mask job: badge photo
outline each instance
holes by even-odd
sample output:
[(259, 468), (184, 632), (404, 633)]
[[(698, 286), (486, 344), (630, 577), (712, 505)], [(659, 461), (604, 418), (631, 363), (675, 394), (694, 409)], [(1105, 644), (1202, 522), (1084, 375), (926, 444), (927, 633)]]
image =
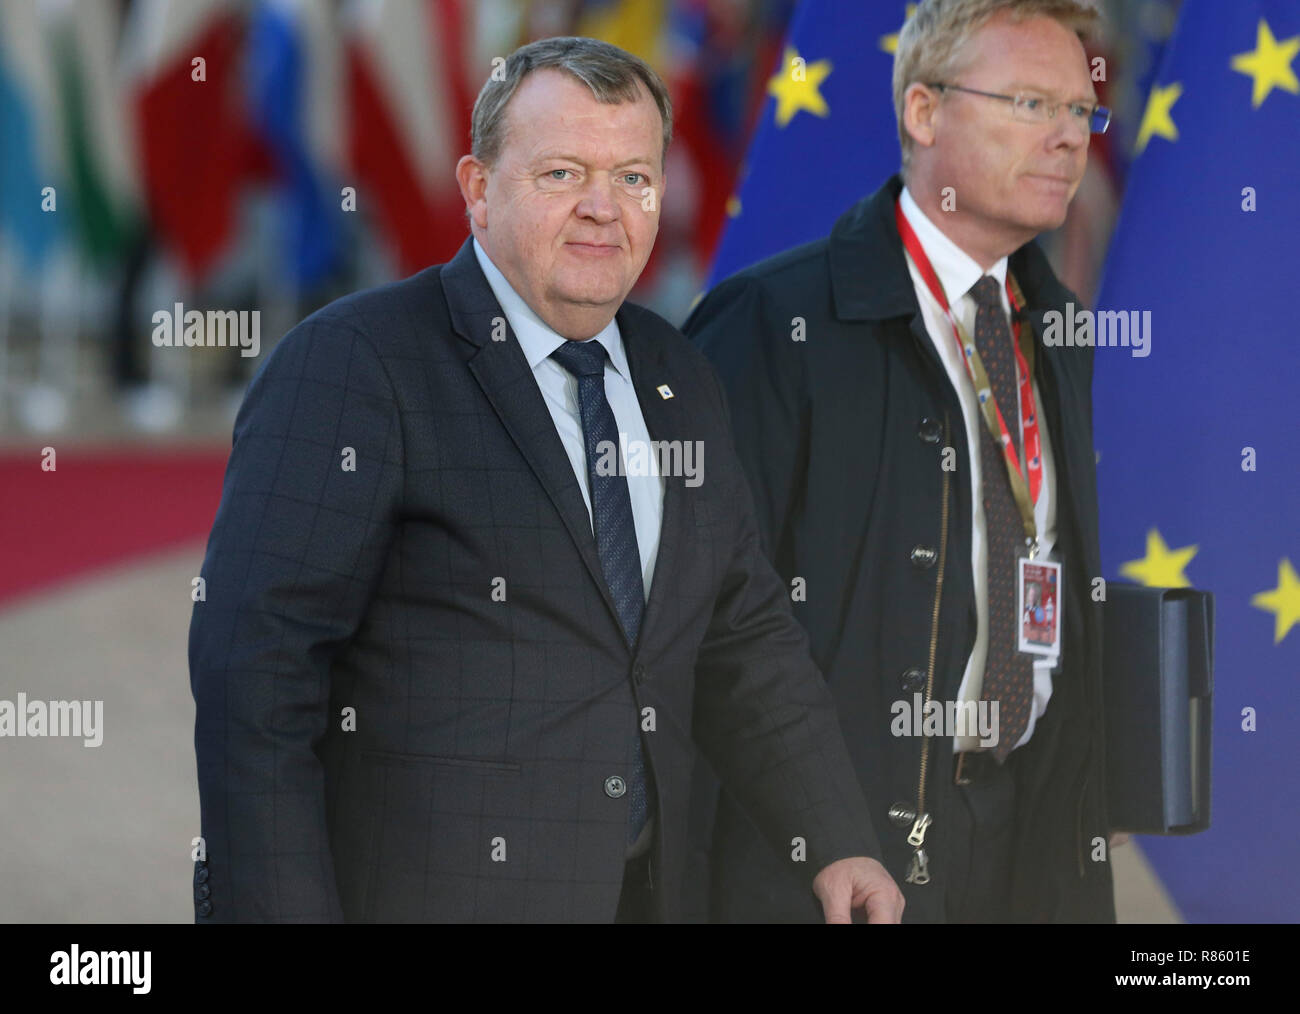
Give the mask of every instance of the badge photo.
[(1061, 567), (1059, 563), (1021, 558), (1018, 562), (1018, 646), (1020, 651), (1040, 655), (1055, 655), (1059, 653), (1060, 641), (1060, 577)]

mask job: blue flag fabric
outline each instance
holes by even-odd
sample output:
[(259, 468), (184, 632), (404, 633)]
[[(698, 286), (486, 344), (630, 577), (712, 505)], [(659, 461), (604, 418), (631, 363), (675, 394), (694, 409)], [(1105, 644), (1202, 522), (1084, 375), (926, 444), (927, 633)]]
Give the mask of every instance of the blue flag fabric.
[(1300, 221), (1300, 79), (1300, 5), (1293, 0), (1187, 0), (1155, 81), (1138, 133), (1136, 154), (1101, 289), (1098, 309), (1151, 311), (1148, 348), (1098, 347), (1095, 354), (1094, 408), (1105, 577), (1165, 587), (1188, 584), (1215, 592), (1217, 617), (1212, 829), (1188, 838), (1143, 837), (1140, 844), (1188, 921), (1300, 921), (1300, 798), (1294, 762), (1300, 715), (1300, 438), (1296, 410), (1300, 363), (1295, 307)]
[(27, 102), (15, 77), (6, 66), (3, 49), (0, 45), (0, 152), (4, 153), (0, 161), (0, 234), (8, 234), (9, 241), (24, 264), (31, 271), (39, 271), (56, 245), (60, 233), (56, 213), (42, 211), (42, 189), (57, 183), (40, 165), (38, 150), (38, 125), (33, 107)]
[(901, 157), (891, 96), (894, 42), (911, 5), (885, 0), (803, 0), (795, 12), (784, 51), (767, 84), (768, 93), (731, 210), (732, 218), (724, 232), (709, 280), (709, 286), (749, 265), (788, 248), (827, 235), (838, 216), (899, 169)]
[(251, 23), (249, 45), (249, 75), (253, 118), (274, 158), (282, 180), (281, 203), (284, 215), (283, 256), (285, 278), (300, 289), (309, 289), (325, 280), (340, 266), (343, 250), (337, 187), (312, 153), (306, 139), (306, 81), (308, 53), (291, 8), (263, 1), (255, 10)]

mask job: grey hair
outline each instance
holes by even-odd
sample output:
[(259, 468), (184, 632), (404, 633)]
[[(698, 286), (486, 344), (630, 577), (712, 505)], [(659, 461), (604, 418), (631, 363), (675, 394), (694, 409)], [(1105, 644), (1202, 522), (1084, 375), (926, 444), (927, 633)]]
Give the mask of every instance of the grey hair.
[(471, 153), (484, 165), (491, 166), (499, 156), (505, 135), (505, 111), (509, 101), (526, 76), (533, 71), (548, 68), (561, 70), (587, 85), (600, 103), (613, 104), (640, 100), (643, 85), (656, 104), (664, 126), (661, 157), (665, 158), (672, 135), (672, 105), (667, 88), (657, 73), (641, 59), (609, 43), (587, 37), (551, 37), (532, 42), (514, 51), (505, 61), (502, 74), (494, 73), (481, 89), (473, 108), (471, 134)]

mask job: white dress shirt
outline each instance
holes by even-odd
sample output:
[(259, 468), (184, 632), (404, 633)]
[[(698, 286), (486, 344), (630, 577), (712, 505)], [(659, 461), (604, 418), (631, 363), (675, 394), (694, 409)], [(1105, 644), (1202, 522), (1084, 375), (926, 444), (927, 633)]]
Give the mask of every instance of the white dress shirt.
[[(649, 452), (650, 438), (632, 381), (629, 366), (617, 322), (613, 320), (591, 340), (600, 342), (608, 352), (604, 375), (605, 391), (620, 434), (620, 454), (627, 480), (643, 577), (643, 592), (648, 601), (659, 543), (665, 481), (658, 473), (657, 457)], [(549, 356), (567, 340), (548, 326), (522, 299), (474, 238), (473, 247), (479, 263), (530, 366), (572, 466), (591, 519), (591, 497), (576, 377)], [(627, 465), (627, 449), (639, 440), (648, 451), (638, 460), (648, 464), (651, 475), (637, 475)]]
[[(988, 652), (987, 528), (982, 499), (982, 462), (980, 447), (985, 427), (969, 375), (955, 342), (950, 323), (909, 255), (907, 260), (928, 334), (961, 404), (970, 455), (966, 464), (971, 486), (972, 520), (971, 562), (977, 611), (977, 634), (958, 692), (958, 701), (979, 701)], [(922, 212), (906, 187), (901, 193), (901, 207), (936, 273), (954, 315), (968, 336), (974, 333), (977, 305), (969, 290), (987, 273), (999, 282), (1004, 312), (1011, 314), (1005, 288), (1008, 261), (1004, 256), (985, 273), (977, 262), (955, 244)], [(1052, 559), (1057, 538), (1056, 517), (1057, 491), (1053, 452), (1043, 412), (1037, 412), (1041, 446), (1042, 482), (1035, 510), (1039, 549), (1036, 559)], [(1061, 656), (1034, 659), (1033, 700), (1026, 730), (1016, 745), (1021, 746), (1030, 739), (1037, 720), (1045, 711), (1052, 692), (1052, 671)], [(954, 737), (954, 752), (981, 748), (978, 736)], [(1020, 420), (1018, 387), (1014, 413), (1002, 412), (1009, 425)], [(1036, 379), (1032, 389), (1037, 406), (1043, 403)]]

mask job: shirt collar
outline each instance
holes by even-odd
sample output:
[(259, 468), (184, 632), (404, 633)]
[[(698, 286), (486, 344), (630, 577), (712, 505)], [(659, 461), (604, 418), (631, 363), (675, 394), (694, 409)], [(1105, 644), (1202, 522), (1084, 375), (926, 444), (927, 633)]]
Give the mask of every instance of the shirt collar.
[[(474, 238), (472, 242), (476, 258), (516, 337), (531, 369), (535, 369), (568, 339), (556, 332), (540, 318), (516, 291)], [(594, 338), (605, 347), (612, 365), (625, 380), (630, 378), (630, 369), (616, 319), (612, 319)]]
[(988, 272), (983, 271), (978, 263), (943, 233), (921, 210), (906, 187), (903, 187), (900, 199), (902, 209), (929, 259), (950, 303), (967, 295), (972, 287), (986, 274), (995, 278), (1001, 288), (1005, 288), (1008, 261), (1007, 257), (1000, 258)]

